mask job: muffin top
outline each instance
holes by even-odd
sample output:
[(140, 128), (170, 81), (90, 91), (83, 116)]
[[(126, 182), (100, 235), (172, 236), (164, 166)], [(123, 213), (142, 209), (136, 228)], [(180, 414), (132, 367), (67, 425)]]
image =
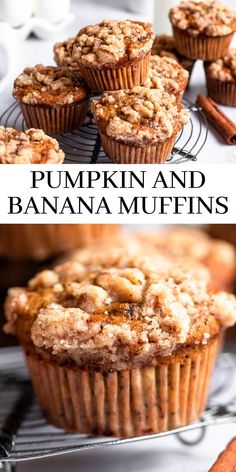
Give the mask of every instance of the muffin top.
[(150, 59), (150, 67), (148, 77), (143, 86), (150, 88), (160, 88), (160, 84), (162, 84), (165, 91), (171, 94), (178, 95), (185, 89), (187, 84), (189, 75), (187, 71), (174, 59), (170, 57), (161, 57), (157, 55), (152, 55)]
[(40, 129), (30, 129), (23, 132), (10, 128), (6, 128), (0, 125), (0, 164), (58, 164), (63, 162), (64, 158), (64, 152), (59, 147), (58, 141), (48, 136)]
[(26, 288), (14, 288), (9, 291), (6, 307), (7, 323), (4, 330), (15, 334), (26, 344), (34, 346), (39, 354), (52, 356), (61, 362), (97, 369), (118, 370), (128, 367), (154, 364), (158, 356), (168, 356), (182, 347), (203, 344), (218, 333), (221, 325), (226, 327), (234, 324), (236, 317), (236, 301), (234, 296), (221, 292), (212, 295), (208, 288), (208, 272), (203, 268), (195, 268), (191, 270), (172, 264), (170, 268), (160, 267), (153, 254), (137, 256), (126, 247), (115, 248), (116, 262), (112, 256), (109, 265), (108, 253), (105, 248), (99, 264), (91, 264), (92, 253), (88, 251), (89, 263), (86, 263), (84, 250), (81, 261), (77, 251), (77, 260), (70, 260), (57, 266), (52, 270), (45, 270), (39, 273), (31, 280)]
[(184, 0), (178, 5), (170, 10), (170, 18), (173, 25), (187, 32), (191, 35), (196, 36), (200, 34), (211, 37), (228, 35), (236, 30), (236, 13), (226, 7), (216, 0)]
[(151, 52), (152, 55), (157, 55), (161, 57), (169, 57), (178, 61), (182, 67), (188, 70), (192, 65), (194, 61), (183, 56), (179, 54), (177, 50), (175, 48), (174, 40), (173, 36), (169, 36), (164, 34), (160, 35), (156, 35), (154, 41)]
[(147, 143), (154, 143), (164, 141), (180, 130), (182, 126), (188, 122), (189, 118), (189, 114), (181, 105), (176, 103), (176, 97), (166, 92), (163, 92), (161, 88), (157, 89), (151, 89), (144, 87), (136, 87), (129, 90), (122, 90), (104, 93), (101, 99), (93, 100), (93, 107), (94, 119), (103, 133), (104, 133), (120, 142), (131, 143), (141, 146)]
[(207, 65), (207, 71), (210, 76), (216, 79), (226, 82), (235, 82), (236, 80), (236, 49), (231, 49), (227, 55)]
[(135, 21), (123, 20), (119, 21), (107, 20), (103, 20), (101, 23), (89, 26), (81, 30), (76, 37), (73, 48), (73, 60), (77, 61), (81, 61), (88, 66), (95, 67), (120, 65), (130, 60), (134, 60), (144, 56), (151, 50), (154, 38), (154, 33), (151, 24)]
[(65, 67), (78, 68), (78, 65), (76, 61), (73, 61), (72, 54), (73, 47), (75, 38), (74, 37), (66, 40), (62, 42), (59, 42), (55, 44), (53, 49), (54, 53), (54, 59), (58, 67)]
[(89, 95), (88, 89), (83, 80), (77, 71), (67, 67), (60, 67), (46, 66), (39, 64), (34, 67), (28, 67), (24, 69), (23, 73), (18, 76), (14, 83), (13, 96), (18, 100), (24, 103), (34, 105), (38, 104), (49, 105), (62, 105), (69, 104), (86, 99)]

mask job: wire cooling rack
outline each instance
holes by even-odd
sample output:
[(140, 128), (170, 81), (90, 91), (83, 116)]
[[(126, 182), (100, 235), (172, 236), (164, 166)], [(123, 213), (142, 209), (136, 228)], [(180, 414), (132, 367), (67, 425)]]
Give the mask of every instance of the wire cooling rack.
[[(174, 435), (183, 443), (187, 445), (194, 445), (203, 439), (207, 427), (213, 425), (236, 422), (236, 400), (235, 389), (232, 385), (232, 380), (235, 375), (235, 366), (236, 356), (227, 354), (221, 355), (216, 368), (212, 391), (207, 409), (198, 422), (185, 427), (158, 434), (125, 439), (114, 439), (66, 433), (47, 424), (36, 403), (23, 358), (18, 348), (0, 350), (0, 469), (5, 472), (13, 472), (18, 462), (35, 459), (40, 459), (64, 454), (127, 444)], [(198, 438), (192, 441), (184, 434), (194, 430), (199, 430)], [(8, 353), (2, 355), (1, 351)]]
[[(65, 164), (74, 164), (78, 163), (83, 164), (96, 163), (100, 164), (111, 163), (110, 159), (106, 156), (102, 148), (97, 126), (93, 122), (90, 110), (84, 125), (78, 130), (65, 134), (56, 137), (61, 147), (64, 151), (66, 156)], [(185, 98), (183, 98), (183, 104), (190, 112), (190, 121), (182, 130), (178, 136), (171, 155), (168, 160), (169, 163), (175, 164), (191, 161), (196, 161), (198, 156), (203, 148), (206, 142), (208, 134), (208, 126), (206, 117), (200, 108)], [(11, 127), (22, 130), (26, 129), (24, 118), (16, 101), (4, 111), (0, 117), (0, 124), (6, 127)]]

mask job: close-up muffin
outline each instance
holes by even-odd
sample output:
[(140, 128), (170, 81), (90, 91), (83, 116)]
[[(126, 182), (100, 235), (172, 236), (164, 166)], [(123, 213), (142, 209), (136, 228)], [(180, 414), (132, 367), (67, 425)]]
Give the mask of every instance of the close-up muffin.
[(236, 107), (236, 49), (231, 49), (227, 55), (213, 62), (205, 64), (205, 68), (207, 85), (208, 95), (214, 100), (218, 103), (232, 107)]
[(113, 162), (126, 164), (163, 163), (170, 155), (178, 133), (189, 120), (189, 113), (183, 108), (181, 104), (176, 102), (176, 97), (158, 89), (149, 89), (145, 87), (136, 87), (131, 90), (123, 90), (104, 93), (101, 99), (94, 100), (92, 107), (94, 115), (94, 120), (98, 125), (102, 143), (105, 153)]
[(236, 301), (234, 296), (223, 292), (213, 293), (208, 289), (208, 274), (200, 270), (187, 271), (173, 264), (170, 269), (160, 269), (151, 254), (147, 257), (133, 256), (123, 251), (110, 266), (105, 252), (106, 268), (93, 263), (91, 255), (89, 264), (78, 261), (68, 261), (50, 270), (43, 271), (30, 280), (27, 287), (10, 289), (5, 307), (7, 320), (5, 331), (16, 336), (24, 350), (31, 377), (40, 406), (49, 422), (67, 431), (77, 431), (81, 433), (129, 436), (153, 433), (182, 426), (196, 420), (205, 408), (211, 375), (215, 361), (221, 329), (233, 325), (236, 318)]
[(105, 20), (98, 24), (88, 26), (79, 32), (74, 41), (72, 56), (73, 60), (78, 62), (81, 73), (89, 86), (94, 91), (99, 92), (109, 90), (128, 89), (142, 84), (147, 77), (148, 73), (152, 44), (155, 36), (151, 24), (142, 22), (126, 20), (114, 21), (116, 20)]
[(79, 128), (85, 120), (88, 109), (90, 92), (77, 70), (66, 67), (60, 67), (46, 66), (39, 64), (34, 67), (27, 67), (17, 78), (14, 83), (13, 95), (20, 105), (27, 127), (31, 127), (40, 128), (50, 135), (61, 134), (72, 131)]
[(195, 61), (187, 58), (178, 53), (177, 49), (176, 49), (174, 40), (173, 36), (165, 35), (167, 34), (163, 34), (161, 35), (156, 35), (154, 41), (151, 53), (153, 55), (157, 55), (161, 57), (169, 57), (178, 61), (181, 66), (188, 71), (189, 75), (189, 80), (195, 63)]
[(0, 125), (0, 164), (61, 164), (64, 160), (64, 152), (59, 147), (58, 141), (48, 136), (40, 129), (30, 129), (24, 132), (10, 128), (6, 128)]
[(78, 65), (76, 61), (73, 61), (72, 54), (75, 37), (72, 38), (68, 38), (66, 41), (56, 43), (53, 48), (54, 56), (54, 60), (58, 67), (69, 67), (75, 69), (79, 69)]
[(161, 57), (157, 55), (152, 55), (150, 59), (150, 68), (147, 80), (142, 84), (146, 87), (151, 88), (159, 88), (161, 83), (163, 86), (165, 91), (176, 96), (177, 101), (181, 101), (185, 90), (188, 83), (189, 74), (175, 59), (168, 57)]
[(184, 0), (179, 4), (170, 10), (170, 20), (172, 24), (175, 46), (179, 53), (191, 59), (201, 59), (205, 61), (213, 61), (227, 54), (231, 41), (236, 30), (236, 13), (226, 7), (216, 0), (192, 0), (188, 1)]

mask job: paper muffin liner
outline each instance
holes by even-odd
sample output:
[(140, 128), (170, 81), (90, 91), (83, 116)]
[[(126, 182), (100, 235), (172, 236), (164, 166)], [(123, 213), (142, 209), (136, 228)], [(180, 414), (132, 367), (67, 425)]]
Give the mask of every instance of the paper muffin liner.
[(215, 101), (220, 104), (233, 107), (236, 107), (236, 81), (232, 82), (228, 82), (213, 78), (208, 74), (207, 67), (206, 68), (206, 76), (208, 95)]
[(31, 105), (20, 102), (20, 106), (26, 123), (27, 128), (31, 128), (42, 129), (47, 135), (54, 135), (67, 133), (79, 128), (84, 122), (87, 115), (89, 105), (89, 101), (88, 99), (78, 103), (67, 104), (60, 106)]
[(100, 92), (112, 90), (129, 89), (142, 84), (146, 79), (148, 75), (150, 62), (150, 56), (151, 52), (148, 52), (144, 58), (137, 59), (132, 62), (127, 62), (124, 66), (110, 68), (106, 67), (100, 69), (95, 67), (89, 67), (82, 63), (80, 63), (80, 71), (88, 86), (95, 92)]
[(170, 138), (165, 141), (156, 144), (139, 147), (128, 144), (121, 143), (109, 137), (105, 133), (100, 133), (101, 138), (101, 142), (103, 146), (104, 150), (107, 155), (113, 162), (121, 164), (160, 164), (165, 162), (170, 155), (174, 145), (176, 138), (176, 133)]
[(14, 259), (44, 260), (48, 258), (79, 247), (83, 247), (100, 240), (108, 240), (118, 232), (118, 226), (107, 224), (53, 224), (10, 224), (8, 225), (0, 225), (0, 257), (8, 259)]
[(224, 36), (210, 37), (200, 35), (196, 36), (192, 36), (186, 32), (175, 26), (173, 26), (173, 31), (175, 42), (175, 46), (179, 53), (191, 59), (201, 59), (205, 61), (212, 61), (220, 58), (227, 54), (234, 34), (234, 32)]
[(207, 345), (203, 345), (186, 349), (170, 357), (159, 359), (157, 366), (151, 367), (135, 368), (127, 370), (111, 372), (100, 372), (61, 367), (55, 363), (42, 360), (31, 354), (26, 355), (28, 366), (39, 404), (49, 422), (67, 431), (75, 431), (88, 434), (98, 434), (129, 437), (130, 436), (161, 432), (186, 425), (196, 420), (205, 408), (210, 380), (218, 348), (218, 336), (209, 341)]

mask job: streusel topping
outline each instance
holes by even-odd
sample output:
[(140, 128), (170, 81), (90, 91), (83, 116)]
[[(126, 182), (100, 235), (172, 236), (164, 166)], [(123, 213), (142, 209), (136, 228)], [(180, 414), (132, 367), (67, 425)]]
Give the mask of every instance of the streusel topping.
[(100, 23), (83, 28), (76, 37), (73, 48), (73, 60), (78, 61), (82, 61), (88, 65), (99, 67), (100, 66), (108, 65), (110, 66), (145, 56), (151, 49), (153, 42), (155, 36), (151, 24), (135, 21), (123, 20), (119, 21), (105, 20)]
[[(91, 263), (87, 265), (80, 260), (77, 252), (77, 260), (68, 261), (50, 270), (45, 270), (34, 277), (29, 283), (27, 288), (10, 289), (6, 305), (7, 324), (5, 329), (21, 337), (26, 331), (37, 349), (50, 350), (53, 355), (70, 359), (80, 366), (95, 363), (98, 368), (109, 364), (109, 368), (125, 368), (130, 361), (134, 365), (141, 365), (151, 358), (155, 363), (155, 356), (167, 356), (183, 345), (205, 343), (219, 331), (220, 326), (231, 326), (236, 320), (236, 299), (224, 293), (211, 294), (208, 289), (209, 276), (206, 270), (201, 267), (191, 270), (172, 264), (170, 268), (155, 266), (155, 253), (148, 256), (135, 256), (117, 248), (119, 255), (111, 267), (106, 257), (106, 266)], [(129, 266), (125, 264), (128, 260)]]
[(213, 62), (207, 66), (207, 70), (210, 75), (211, 76), (216, 79), (227, 82), (235, 82), (236, 80), (236, 49), (231, 49), (227, 55)]
[(175, 59), (168, 57), (161, 57), (157, 55), (152, 55), (150, 59), (150, 68), (147, 80), (145, 81), (144, 86), (150, 88), (160, 88), (160, 85), (163, 85), (165, 91), (171, 94), (177, 95), (183, 92), (187, 84), (189, 75), (187, 71), (183, 68), (180, 65)]
[(64, 152), (59, 147), (58, 141), (48, 136), (41, 130), (32, 128), (23, 132), (10, 128), (6, 128), (0, 125), (0, 163), (3, 164), (58, 164), (63, 162), (64, 158)]
[(14, 83), (13, 95), (16, 99), (28, 104), (44, 104), (61, 105), (68, 104), (86, 99), (89, 95), (87, 87), (81, 78), (80, 74), (76, 70), (66, 67), (62, 67), (44, 66), (39, 64), (34, 67), (28, 67), (24, 69), (23, 73), (18, 76)]
[(236, 13), (226, 7), (216, 0), (184, 0), (178, 5), (170, 10), (170, 17), (172, 24), (191, 35), (196, 36), (202, 34), (211, 37), (228, 35), (236, 30)]
[(73, 61), (72, 54), (75, 39), (74, 37), (66, 40), (62, 42), (59, 42), (55, 44), (53, 49), (54, 53), (54, 59), (58, 67), (65, 67), (78, 68), (78, 63), (75, 61)]
[(158, 89), (151, 89), (144, 87), (136, 87), (131, 90), (121, 90), (113, 92), (105, 92), (101, 99), (93, 101), (93, 107), (94, 119), (102, 132), (119, 141), (129, 143), (135, 143), (142, 145), (149, 143), (161, 142), (171, 137), (181, 129), (183, 125), (187, 123), (189, 119), (189, 113), (181, 105), (176, 103), (176, 99), (174, 95), (162, 91), (162, 83)]

